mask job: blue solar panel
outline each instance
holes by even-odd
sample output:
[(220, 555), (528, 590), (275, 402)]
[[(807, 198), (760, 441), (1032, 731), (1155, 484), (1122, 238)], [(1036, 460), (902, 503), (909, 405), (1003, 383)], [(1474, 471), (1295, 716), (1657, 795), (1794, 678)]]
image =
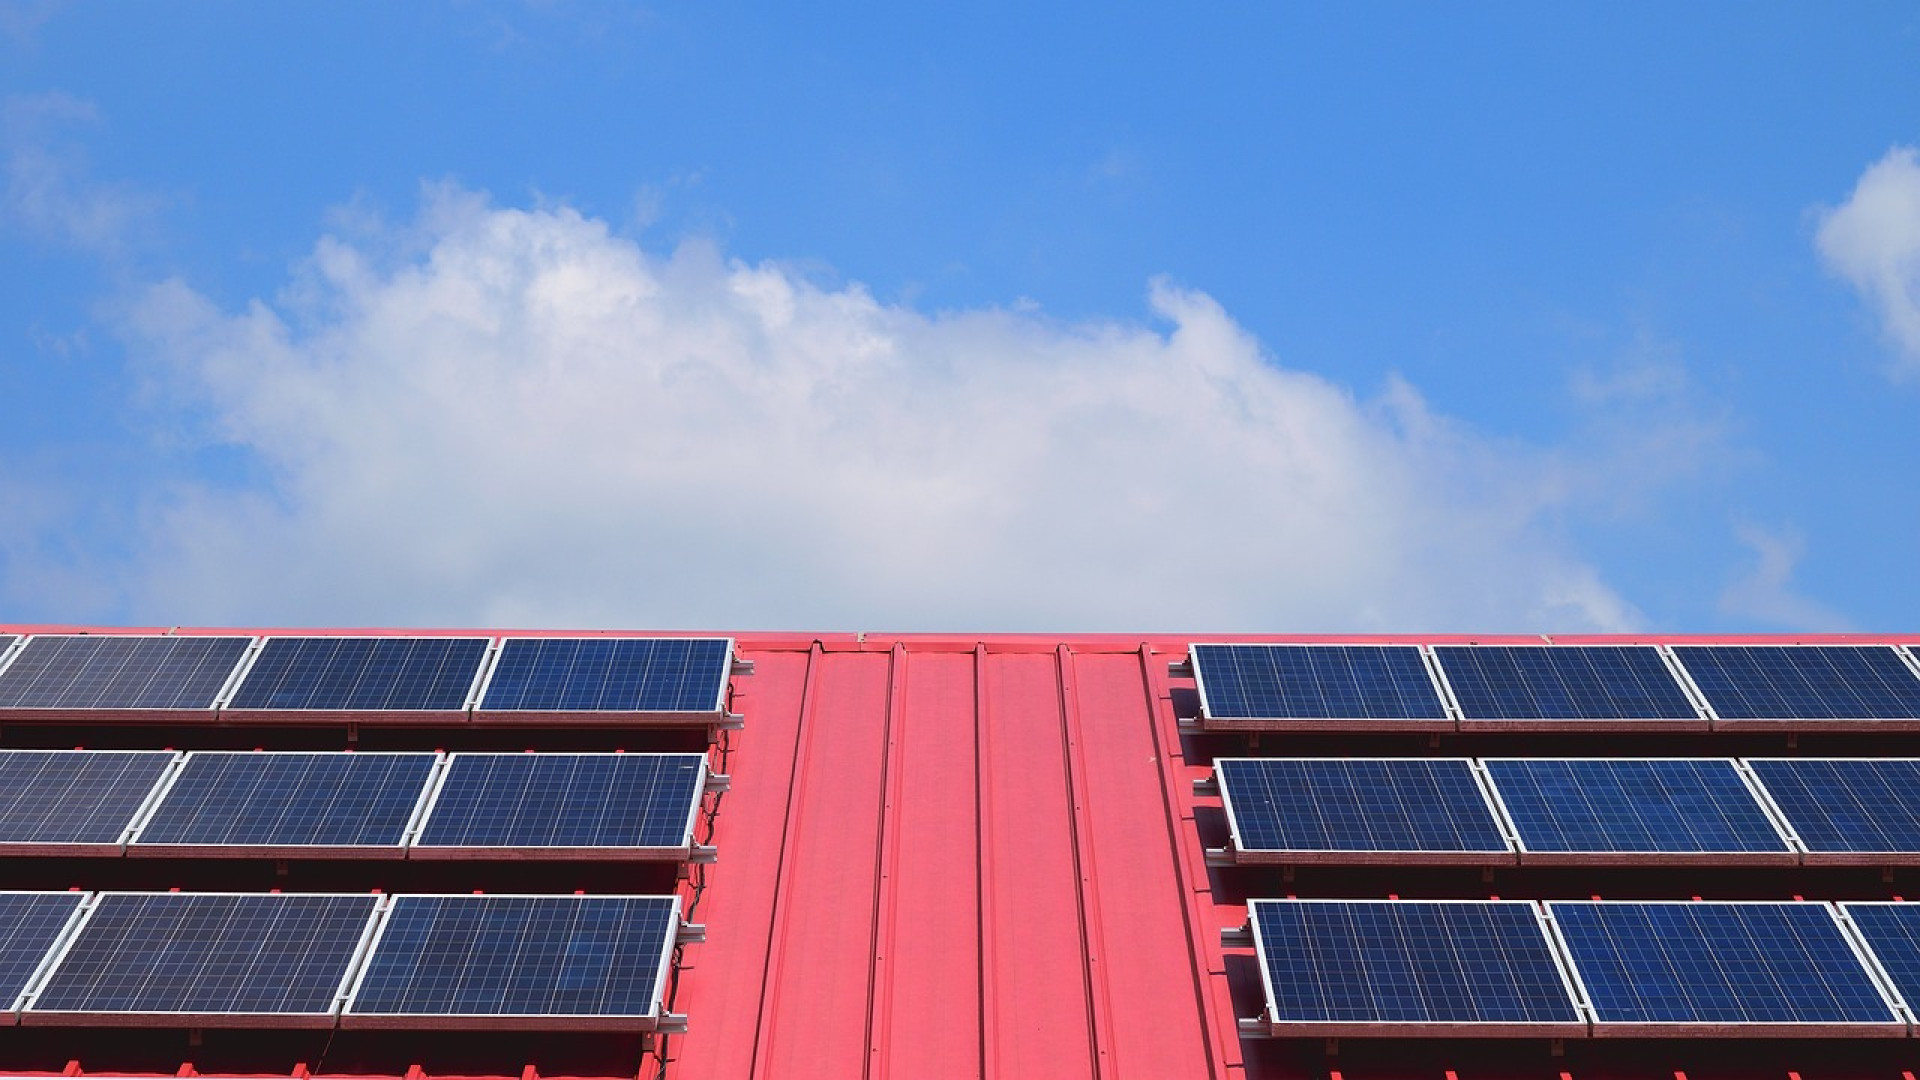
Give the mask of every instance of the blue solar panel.
[(1595, 902), (1558, 901), (1547, 904), (1591, 1005), (1596, 1023), (1700, 1025), (1894, 1023), (1896, 1017), (1826, 904), (1811, 903)]
[(1920, 1004), (1920, 904), (1897, 902), (1855, 902), (1838, 905), (1854, 925), (1910, 1012)]
[(704, 756), (696, 754), (660, 755), (624, 754), (491, 754), (455, 753), (416, 845), (420, 846), (541, 848), (562, 847), (678, 848), (688, 845), (692, 812), (702, 793)]
[(1651, 646), (1435, 646), (1433, 652), (1465, 720), (1695, 720), (1701, 717), (1657, 650)]
[(330, 1014), (375, 910), (376, 896), (268, 894), (103, 893), (31, 1006), (29, 1013), (250, 1015)]
[(1418, 649), (1411, 646), (1255, 645), (1200, 645), (1190, 647), (1191, 659), (1201, 687), (1204, 714), (1211, 719), (1301, 719), (1446, 720), (1448, 715)]
[(43, 893), (23, 892), (0, 892), (0, 1015), (16, 1012), (29, 982), (53, 949), (63, 931), (85, 898), (85, 894), (74, 892)]
[(1821, 853), (1874, 852), (1920, 853), (1920, 759), (1752, 759), (1747, 763), (1808, 851)]
[(18, 635), (0, 634), (0, 659), (4, 659), (8, 649), (14, 645), (19, 639)]
[(1275, 1023), (1486, 1024), (1577, 1024), (1579, 1014), (1533, 905), (1523, 902), (1326, 901), (1253, 900), (1249, 906), (1271, 997), (1268, 1020)]
[(665, 962), (675, 934), (678, 901), (666, 896), (396, 896), (347, 1011), (348, 1016), (648, 1017), (657, 1011)]
[(29, 640), (0, 676), (0, 708), (29, 709), (210, 709), (251, 644), (251, 638), (235, 637), (80, 635), (36, 635)]
[(1236, 845), (1241, 851), (1511, 852), (1466, 760), (1462, 759), (1221, 759), (1215, 766), (1231, 812)]
[(1721, 759), (1597, 760), (1487, 759), (1484, 766), (1526, 852), (1738, 853), (1755, 852), (1790, 854), (1792, 850), (1743, 781), (1733, 761)]
[(730, 669), (730, 643), (725, 639), (558, 639), (520, 638), (505, 640), (480, 706), (489, 711), (577, 711), (720, 712)]
[(1891, 646), (1835, 646), (1683, 645), (1672, 649), (1717, 716), (1726, 719), (1920, 719), (1920, 680)]
[(487, 651), (488, 641), (477, 638), (381, 638), (309, 637), (268, 639), (227, 707), (238, 710), (440, 711), (463, 710)]
[(433, 753), (261, 752), (196, 752), (192, 753), (135, 840), (135, 845), (393, 847), (401, 844), (437, 761)]
[(109, 845), (119, 843), (176, 755), (168, 751), (106, 751), (0, 750), (0, 844), (82, 844)]

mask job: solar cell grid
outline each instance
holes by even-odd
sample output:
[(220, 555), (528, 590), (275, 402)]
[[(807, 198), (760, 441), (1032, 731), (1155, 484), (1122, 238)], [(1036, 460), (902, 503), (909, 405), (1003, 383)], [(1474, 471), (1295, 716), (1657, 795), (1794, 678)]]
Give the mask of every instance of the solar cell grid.
[(1658, 855), (1719, 854), (1764, 854), (1791, 861), (1793, 851), (1729, 759), (1487, 759), (1483, 764), (1500, 804), (1515, 828), (1522, 847), (1522, 862), (1531, 854), (1574, 853)]
[(0, 708), (30, 710), (210, 710), (252, 643), (246, 637), (79, 635), (34, 635), (0, 674)]
[(1597, 1035), (1603, 1025), (1666, 1030), (1670, 1032), (1758, 1025), (1840, 1028), (1867, 1028), (1898, 1023), (1897, 1017), (1826, 904), (1813, 903), (1553, 901), (1547, 905), (1594, 1015)]
[(1747, 763), (1806, 850), (1814, 855), (1839, 856), (1850, 854), (1920, 857), (1920, 759), (1799, 759), (1750, 759)]
[(661, 896), (397, 896), (373, 946), (343, 1018), (343, 1026), (377, 1026), (410, 1017), (441, 1026), (455, 1018), (520, 1019), (527, 1026), (597, 1026), (643, 1027), (657, 1015), (665, 967), (677, 928), (678, 898)]
[(1580, 1024), (1578, 1009), (1533, 904), (1511, 901), (1347, 901), (1255, 900), (1249, 903), (1269, 999), (1268, 1020), (1276, 1029), (1323, 1027), (1327, 1025), (1388, 1025), (1372, 1033), (1384, 1035), (1419, 1035), (1436, 1028), (1467, 1026), (1523, 1027)]
[(1920, 678), (1891, 646), (1674, 645), (1674, 653), (1718, 719), (1730, 721), (1835, 720), (1920, 720)]
[(1447, 721), (1448, 714), (1418, 648), (1411, 646), (1335, 645), (1228, 645), (1195, 644), (1189, 650), (1200, 687), (1204, 716), (1214, 720), (1300, 720)]
[(438, 760), (434, 753), (264, 752), (195, 752), (190, 755), (135, 839), (135, 851), (171, 847), (296, 849), (387, 848), (397, 856)]
[(1897, 902), (1854, 902), (1838, 905), (1854, 926), (1910, 1013), (1920, 1001), (1920, 904)]
[(590, 848), (686, 849), (705, 776), (703, 754), (502, 754), (460, 753), (453, 755), (415, 847), (539, 849)]
[(176, 756), (169, 751), (4, 750), (0, 752), (0, 849), (15, 845), (118, 846)]
[(373, 895), (134, 893), (102, 893), (24, 1015), (26, 1022), (140, 1023), (139, 1017), (164, 1014), (240, 1024), (267, 1021), (288, 1026), (329, 1026), (343, 984), (375, 912), (377, 900)]
[(1654, 646), (1451, 646), (1434, 646), (1434, 656), (1465, 720), (1504, 721), (1551, 720), (1702, 721), (1701, 715)]
[(85, 894), (76, 892), (0, 892), (0, 1016), (11, 1017), (17, 1010), (33, 976), (37, 973), (85, 898)]
[(1223, 759), (1215, 763), (1239, 852), (1417, 852), (1510, 855), (1511, 850), (1466, 759)]
[(490, 711), (720, 712), (730, 667), (731, 643), (725, 639), (669, 638), (597, 638), (583, 639), (507, 638), (482, 695), (481, 708)]
[(351, 712), (418, 711), (450, 712), (463, 710), (485, 660), (489, 642), (485, 638), (330, 637), (268, 638), (226, 707), (231, 710), (321, 710)]

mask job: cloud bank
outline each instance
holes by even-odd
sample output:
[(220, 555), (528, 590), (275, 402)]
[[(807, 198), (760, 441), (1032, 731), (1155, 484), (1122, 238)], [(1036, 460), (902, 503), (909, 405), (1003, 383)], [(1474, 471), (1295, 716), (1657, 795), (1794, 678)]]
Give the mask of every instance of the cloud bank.
[(939, 629), (1623, 629), (1639, 618), (1560, 535), (1572, 480), (1549, 452), (1492, 441), (1436, 414), (1405, 384), (1368, 398), (1277, 362), (1207, 295), (1158, 282), (1149, 291), (1152, 325), (1057, 321), (1027, 310), (918, 311), (772, 263), (745, 265), (697, 242), (659, 256), (571, 209), (503, 209), (474, 194), (443, 189), (412, 225), (324, 239), (282, 296), (232, 312), (176, 281), (149, 288), (125, 317), (130, 348), (206, 439), (241, 450), (244, 480), (185, 487), (149, 510), (131, 606), (166, 621)]
[(1920, 154), (1914, 147), (1898, 147), (1867, 169), (1844, 204), (1825, 212), (1815, 241), (1828, 270), (1850, 282), (1878, 312), (1886, 336), (1900, 354), (1899, 372), (1907, 375), (1920, 374)]

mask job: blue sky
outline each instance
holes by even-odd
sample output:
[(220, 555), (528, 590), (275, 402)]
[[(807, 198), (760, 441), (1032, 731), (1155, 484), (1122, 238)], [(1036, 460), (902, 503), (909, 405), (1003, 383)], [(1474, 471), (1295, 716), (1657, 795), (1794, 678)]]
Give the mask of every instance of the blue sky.
[(1910, 5), (1586, 5), (982, 7), (421, 3), (112, 5), (0, 0), (0, 273), (0, 613), (19, 621), (727, 626), (839, 629), (1910, 630), (1920, 624), (1920, 483), (1920, 17)]

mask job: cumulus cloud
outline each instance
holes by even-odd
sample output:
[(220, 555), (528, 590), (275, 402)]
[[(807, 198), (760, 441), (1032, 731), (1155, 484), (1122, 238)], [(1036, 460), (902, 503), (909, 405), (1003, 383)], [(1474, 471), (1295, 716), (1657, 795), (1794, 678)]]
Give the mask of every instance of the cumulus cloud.
[(1725, 614), (1786, 629), (1813, 632), (1841, 632), (1855, 629), (1842, 614), (1800, 593), (1793, 584), (1793, 574), (1805, 555), (1805, 540), (1797, 531), (1768, 529), (1745, 522), (1735, 528), (1736, 538), (1753, 554), (1752, 565), (1725, 588), (1720, 597), (1720, 608)]
[(1899, 370), (1908, 375), (1920, 373), (1920, 153), (1913, 147), (1897, 147), (1865, 171), (1850, 197), (1838, 207), (1824, 211), (1816, 239), (1818, 250), (1830, 271), (1851, 283), (1877, 310), (1887, 337), (1902, 356)]
[(1553, 453), (1491, 440), (1432, 410), (1404, 383), (1368, 397), (1277, 362), (1209, 296), (1162, 282), (1150, 288), (1151, 324), (1055, 321), (1034, 310), (915, 311), (853, 286), (823, 286), (785, 264), (732, 262), (703, 242), (655, 255), (571, 209), (502, 209), (471, 193), (444, 190), (411, 227), (323, 242), (281, 297), (226, 311), (179, 281), (151, 287), (126, 314), (126, 335), (155, 383), (202, 419), (206, 437), (240, 447), (258, 464), (258, 482), (187, 487), (148, 513), (148, 551), (133, 610), (170, 621), (784, 627), (850, 629), (1622, 629), (1639, 616), (1560, 535), (1569, 480)]

